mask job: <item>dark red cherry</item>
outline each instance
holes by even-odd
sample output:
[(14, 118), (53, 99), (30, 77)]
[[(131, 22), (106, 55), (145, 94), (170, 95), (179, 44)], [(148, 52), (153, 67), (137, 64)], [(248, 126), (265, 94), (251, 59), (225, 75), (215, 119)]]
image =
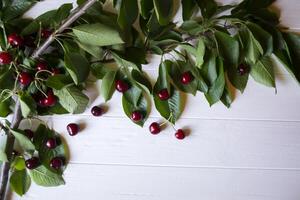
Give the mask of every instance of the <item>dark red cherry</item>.
[(181, 83), (185, 85), (186, 85), (193, 81), (194, 77), (193, 76), (191, 73), (192, 72), (186, 71), (188, 72), (184, 72), (181, 77)]
[(248, 66), (244, 64), (240, 64), (238, 67), (237, 71), (239, 75), (243, 76), (244, 75), (248, 73), (249, 71), (249, 70)]
[(158, 96), (160, 100), (164, 101), (169, 99), (170, 97), (170, 95), (167, 89), (163, 89), (159, 91)]
[(50, 71), (52, 71), (53, 75), (56, 75), (61, 73), (60, 69), (56, 68), (54, 68)]
[(33, 79), (31, 75), (27, 72), (21, 72), (19, 76), (19, 81), (23, 86), (27, 86), (31, 83)]
[(50, 138), (48, 139), (47, 139), (46, 143), (46, 147), (50, 149), (53, 149), (57, 147), (57, 143), (56, 138)]
[(37, 166), (38, 168), (39, 163), (39, 159), (37, 157), (33, 157), (25, 161), (25, 164), (27, 168), (31, 170), (36, 168)]
[(74, 136), (78, 134), (79, 130), (79, 126), (78, 125), (74, 123), (71, 123), (67, 125), (67, 130), (70, 136)]
[(8, 38), (8, 43), (13, 47), (18, 47), (23, 46), (24, 42), (23, 38), (17, 34), (15, 33), (13, 33), (9, 35)]
[(116, 80), (115, 84), (116, 90), (122, 93), (126, 92), (129, 88), (129, 85), (124, 81), (120, 80)]
[(42, 29), (41, 32), (41, 37), (44, 39), (48, 39), (46, 38), (50, 37), (53, 32), (52, 30), (46, 29)]
[(180, 140), (183, 140), (185, 137), (186, 136), (184, 131), (182, 129), (178, 129), (175, 134), (175, 137)]
[(56, 170), (60, 169), (63, 165), (64, 164), (62, 159), (58, 157), (53, 158), (50, 162), (50, 167)]
[(24, 131), (26, 136), (30, 139), (33, 139), (34, 135), (34, 132), (33, 131), (29, 129), (25, 129)]
[(153, 134), (155, 135), (156, 134), (160, 133), (161, 131), (160, 125), (156, 122), (153, 122), (149, 127), (149, 131)]
[(102, 108), (98, 106), (94, 106), (91, 110), (92, 115), (95, 116), (100, 116), (104, 113), (103, 112)]
[(52, 90), (49, 90), (47, 93), (47, 97), (43, 99), (42, 100), (42, 105), (50, 107), (55, 105), (57, 101), (57, 99), (55, 95), (54, 95)]
[(12, 61), (12, 57), (11, 57), (10, 53), (6, 52), (0, 52), (0, 65), (10, 64)]
[(47, 63), (41, 61), (37, 63), (36, 66), (37, 71), (47, 70), (48, 68)]
[(138, 122), (142, 120), (143, 118), (143, 116), (141, 112), (139, 111), (135, 111), (131, 114), (131, 118), (134, 122)]

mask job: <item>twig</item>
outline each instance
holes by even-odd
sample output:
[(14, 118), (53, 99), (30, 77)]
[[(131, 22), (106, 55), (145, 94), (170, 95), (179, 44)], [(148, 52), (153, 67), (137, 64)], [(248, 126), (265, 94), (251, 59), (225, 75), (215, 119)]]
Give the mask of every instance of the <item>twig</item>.
[[(54, 33), (38, 48), (35, 50), (31, 57), (35, 59), (39, 57), (51, 44), (55, 39), (56, 34), (57, 34), (61, 33), (80, 17), (80, 16), (84, 14), (86, 10), (92, 6), (97, 0), (88, 0), (86, 3), (81, 6), (76, 8), (71, 14)], [(8, 182), (9, 178), (10, 162), (12, 156), (13, 148), (15, 140), (14, 136), (10, 133), (8, 132), (7, 134), (7, 138), (5, 150), (6, 154), (7, 154), (8, 162), (3, 162), (1, 170), (0, 183), (0, 200), (6, 200), (7, 198), (7, 194), (6, 196)], [(20, 123), (22, 119), (22, 115), (20, 105), (20, 103), (17, 97), (15, 97), (15, 106), (14, 113), (11, 125), (11, 128), (18, 128)]]

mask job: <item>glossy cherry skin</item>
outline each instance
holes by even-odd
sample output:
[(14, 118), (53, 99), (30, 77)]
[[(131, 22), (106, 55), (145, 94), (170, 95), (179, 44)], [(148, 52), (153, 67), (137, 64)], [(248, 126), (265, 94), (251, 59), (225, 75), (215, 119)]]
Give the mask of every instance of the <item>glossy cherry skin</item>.
[(47, 63), (41, 61), (37, 63), (36, 66), (37, 71), (47, 70), (48, 68)]
[(53, 75), (56, 75), (61, 73), (60, 69), (56, 68), (54, 68), (50, 71), (52, 71)]
[(192, 82), (194, 78), (192, 74), (190, 73), (192, 72), (186, 71), (188, 72), (184, 72), (181, 77), (181, 83), (185, 85), (186, 85)]
[(56, 170), (60, 169), (62, 167), (64, 163), (62, 159), (58, 157), (53, 158), (50, 162), (50, 167)]
[(149, 127), (150, 134), (151, 133), (155, 135), (161, 132), (161, 130), (160, 126), (157, 122), (153, 122)]
[(169, 99), (170, 97), (170, 95), (167, 89), (163, 89), (159, 91), (158, 96), (160, 100), (164, 101)]
[(91, 110), (92, 115), (97, 117), (102, 115), (103, 113), (103, 109), (102, 108), (98, 106), (94, 106)]
[(180, 140), (183, 140), (185, 137), (186, 136), (184, 131), (182, 129), (178, 129), (175, 134), (175, 137)]
[(47, 97), (43, 99), (42, 100), (41, 102), (43, 106), (47, 106), (50, 107), (55, 105), (57, 101), (57, 99), (55, 95), (54, 95), (52, 90), (49, 90), (47, 93)]
[(32, 140), (34, 136), (34, 132), (33, 131), (29, 129), (25, 129), (24, 131), (26, 136), (31, 140), (31, 138)]
[(50, 37), (53, 32), (53, 31), (48, 29), (45, 29), (41, 30), (41, 37), (44, 39), (48, 39), (46, 38)]
[(242, 76), (248, 73), (249, 71), (249, 70), (248, 66), (244, 64), (240, 64), (238, 67), (237, 71), (240, 76)]
[(67, 125), (67, 130), (70, 136), (74, 136), (78, 134), (79, 130), (79, 126), (78, 125), (74, 123), (71, 123)]
[(131, 115), (131, 118), (134, 122), (138, 122), (142, 120), (143, 118), (143, 117), (142, 113), (138, 111), (134, 111)]
[(32, 76), (27, 72), (21, 72), (19, 76), (19, 82), (24, 86), (28, 86), (33, 80)]
[(24, 42), (23, 38), (15, 33), (13, 33), (9, 35), (8, 38), (8, 43), (13, 47), (18, 47), (23, 46)]
[(129, 88), (129, 85), (124, 81), (120, 80), (116, 80), (115, 85), (116, 90), (122, 93), (126, 92)]
[(10, 53), (6, 52), (0, 52), (0, 65), (10, 64), (12, 61), (12, 55), (11, 57)]
[(37, 157), (33, 157), (25, 161), (26, 168), (30, 169), (30, 170), (34, 169), (39, 166), (39, 159)]
[(50, 138), (48, 139), (47, 139), (46, 143), (46, 147), (49, 149), (53, 149), (57, 147), (57, 143), (56, 138)]

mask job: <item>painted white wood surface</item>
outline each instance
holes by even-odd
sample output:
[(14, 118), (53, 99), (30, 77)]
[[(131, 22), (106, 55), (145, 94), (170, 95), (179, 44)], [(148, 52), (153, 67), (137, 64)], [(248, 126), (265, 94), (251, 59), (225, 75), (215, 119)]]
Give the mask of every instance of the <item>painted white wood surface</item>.
[[(236, 100), (231, 109), (227, 109), (223, 105), (219, 104), (210, 108), (200, 93), (196, 98), (188, 96), (186, 110), (175, 128), (184, 127), (192, 133), (183, 141), (177, 141), (174, 137), (174, 129), (169, 126), (159, 135), (153, 136), (148, 133), (147, 127), (152, 121), (161, 120), (157, 112), (153, 110), (147, 123), (143, 129), (132, 124), (123, 113), (119, 94), (115, 94), (112, 101), (108, 103), (108, 111), (101, 119), (91, 116), (88, 109), (84, 114), (75, 116), (62, 116), (44, 117), (50, 126), (62, 133), (70, 146), (71, 162), (65, 174), (67, 185), (56, 188), (44, 188), (33, 185), (27, 195), (22, 198), (15, 196), (11, 199), (46, 200), (81, 199), (130, 200), (197, 200), (201, 199), (214, 200), (300, 200), (300, 168), (300, 86), (283, 70), (277, 69), (277, 95), (273, 89), (256, 84), (251, 79), (243, 96), (236, 94)], [(280, 8), (283, 23), (293, 29), (300, 29), (300, 0), (278, 0), (276, 7)], [(53, 9), (65, 2), (73, 2), (73, 0), (47, 0), (39, 4), (28, 13), (29, 16), (36, 16), (46, 10)], [(69, 137), (66, 132), (65, 127), (70, 122), (78, 122), (86, 128), (76, 137)], [(99, 95), (95, 87), (91, 87), (86, 93), (92, 98), (91, 106), (103, 103), (103, 99)], [(154, 59), (153, 65), (144, 67), (155, 78), (158, 63)], [(221, 2), (232, 2), (232, 0), (224, 0)]]

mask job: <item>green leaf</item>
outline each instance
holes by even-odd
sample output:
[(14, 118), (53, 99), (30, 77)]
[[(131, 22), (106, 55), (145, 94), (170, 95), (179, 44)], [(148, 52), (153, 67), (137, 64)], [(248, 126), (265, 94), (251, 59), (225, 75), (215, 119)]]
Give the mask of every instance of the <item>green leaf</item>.
[(94, 24), (86, 24), (77, 26), (72, 29), (74, 33), (81, 42), (87, 44), (97, 46), (107, 46), (111, 45), (122, 44), (124, 43), (119, 34), (118, 31), (106, 25), (98, 23)]
[(10, 185), (11, 189), (19, 195), (22, 196), (29, 190), (31, 184), (31, 180), (29, 175), (28, 175), (26, 170), (24, 169), (22, 170), (16, 170), (11, 174), (10, 179)]
[(1, 149), (0, 150), (0, 162), (7, 162), (8, 161), (6, 153)]
[(100, 47), (87, 44), (79, 42), (77, 43), (79, 47), (88, 53), (96, 58), (101, 59), (103, 56), (103, 51)]
[(203, 66), (204, 61), (205, 49), (205, 45), (204, 41), (202, 37), (200, 37), (198, 41), (196, 53), (196, 66), (199, 68), (201, 68), (202, 64)]
[(217, 78), (209, 89), (208, 93), (206, 94), (205, 95), (206, 98), (210, 105), (211, 106), (220, 100), (223, 94), (225, 85), (225, 78), (224, 71), (223, 62), (221, 58), (217, 57), (217, 61), (216, 63), (218, 70), (218, 76)]
[(269, 87), (275, 87), (275, 77), (274, 73), (273, 64), (270, 58), (271, 57), (263, 57), (262, 59), (258, 61), (255, 65), (251, 66), (251, 71), (250, 73), (254, 80), (257, 81), (257, 82)]
[(15, 157), (11, 165), (11, 168), (18, 170), (22, 170), (26, 169), (25, 159), (23, 158), (24, 157), (19, 156)]
[(33, 181), (38, 185), (46, 187), (51, 187), (55, 186), (64, 185), (65, 183), (64, 178), (63, 180), (62, 175), (55, 173), (46, 168), (46, 167), (42, 165), (36, 168), (37, 169), (30, 170), (30, 175)]
[(13, 70), (8, 68), (9, 67), (0, 67), (0, 90), (5, 89), (13, 89), (14, 83), (14, 74)]
[(33, 151), (35, 150), (35, 146), (34, 145), (30, 140), (25, 134), (24, 131), (16, 129), (11, 129), (11, 132), (15, 137), (19, 144), (22, 148), (23, 149), (26, 151)]
[(87, 59), (85, 57), (78, 53), (70, 52), (66, 52), (64, 57), (65, 65), (66, 68), (76, 85), (77, 85), (85, 81), (87, 78), (89, 74), (90, 69), (89, 68), (89, 63)]
[(58, 75), (51, 76), (47, 79), (46, 84), (48, 87), (53, 88), (57, 90), (59, 90), (63, 88), (72, 84), (73, 84), (73, 82), (70, 76), (63, 75), (61, 74), (56, 74)]
[(228, 71), (227, 75), (229, 79), (229, 80), (234, 87), (241, 91), (241, 93), (243, 93), (247, 84), (249, 75), (249, 73), (242, 75), (241, 76), (238, 72), (238, 68), (229, 64), (226, 67)]
[(228, 108), (230, 108), (231, 105), (233, 101), (233, 96), (228, 86), (229, 85), (226, 85), (222, 96), (221, 99), (222, 103)]
[(135, 69), (139, 71), (140, 71), (141, 66), (134, 63), (125, 59), (121, 54), (119, 54), (116, 52), (111, 51), (111, 54), (113, 58), (116, 62), (118, 66), (122, 68), (123, 67)]
[(35, 101), (32, 97), (32, 96), (26, 93), (21, 93), (19, 96), (20, 104), (22, 115), (25, 119), (26, 118), (31, 115), (36, 113), (36, 110), (37, 106)]
[(8, 21), (18, 17), (19, 16), (23, 15), (26, 11), (30, 9), (36, 2), (35, 0), (14, 0), (10, 2), (10, 5), (8, 5), (3, 9), (2, 10), (2, 18), (4, 21)]
[(247, 26), (250, 30), (254, 36), (255, 38), (260, 44), (264, 51), (264, 55), (271, 55), (273, 52), (273, 40), (272, 35), (259, 26), (253, 23), (249, 22), (248, 21)]
[(3, 101), (2, 102), (0, 98), (0, 117), (4, 117), (4, 118), (8, 116), (11, 112), (10, 105), (10, 100)]
[(141, 86), (144, 88), (145, 88), (150, 92), (148, 93), (152, 93), (152, 85), (148, 78), (147, 79), (146, 73), (141, 72), (137, 70), (132, 70), (131, 75), (134, 80)]
[(78, 114), (84, 112), (86, 108), (89, 101), (89, 98), (85, 95), (77, 88), (73, 86), (69, 86), (59, 90), (54, 89), (54, 93), (59, 99), (60, 104), (69, 112), (73, 114)]
[(140, 11), (141, 15), (144, 19), (148, 19), (149, 18), (154, 7), (153, 2), (152, 0), (140, 0)]
[(218, 76), (216, 62), (216, 55), (210, 51), (207, 51), (207, 53), (205, 55), (204, 63), (200, 71), (202, 75), (205, 79), (207, 83), (208, 82), (210, 86), (214, 83)]
[(181, 0), (182, 8), (182, 16), (184, 21), (189, 20), (193, 14), (195, 10), (196, 6), (196, 2), (193, 0)]
[(196, 0), (196, 3), (197, 1), (199, 7), (200, 7), (202, 15), (205, 18), (211, 18), (216, 12), (218, 7), (216, 2), (213, 0)]
[(218, 43), (218, 48), (221, 55), (224, 59), (225, 63), (228, 63), (234, 66), (237, 66), (239, 59), (239, 45), (238, 41), (234, 38), (230, 36), (230, 35), (220, 31), (216, 31), (215, 34), (216, 39)]
[(111, 72), (107, 72), (103, 78), (101, 85), (100, 92), (100, 93), (104, 98), (106, 102), (111, 99), (112, 96), (115, 90), (115, 80), (117, 72), (118, 71), (109, 71)]
[(139, 9), (138, 11), (138, 7), (137, 0), (121, 0), (121, 3), (118, 14), (118, 23), (122, 29), (130, 28), (131, 26), (135, 21), (138, 15)]
[(164, 1), (158, 0), (153, 0), (155, 11), (159, 24), (163, 26), (168, 25), (171, 20), (173, 16), (174, 7), (174, 3), (173, 0), (162, 0)]
[(69, 16), (70, 12), (72, 9), (73, 8), (72, 3), (68, 3), (64, 4), (61, 6), (60, 7), (56, 12), (54, 19), (55, 23), (58, 25), (65, 19)]

